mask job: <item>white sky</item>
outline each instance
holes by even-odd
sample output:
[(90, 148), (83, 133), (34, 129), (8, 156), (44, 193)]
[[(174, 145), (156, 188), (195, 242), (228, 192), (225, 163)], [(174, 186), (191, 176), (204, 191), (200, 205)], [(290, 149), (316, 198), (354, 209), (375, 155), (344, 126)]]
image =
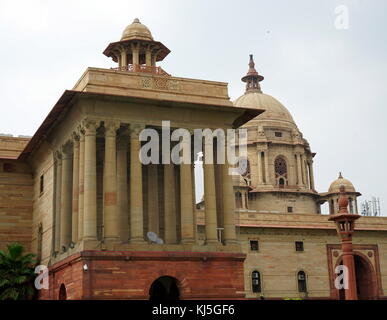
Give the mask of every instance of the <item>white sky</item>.
[[(172, 52), (160, 65), (168, 72), (176, 76), (229, 82), (229, 94), (233, 101), (244, 92), (244, 84), (239, 80), (247, 72), (248, 54), (254, 54), (257, 71), (266, 77), (261, 84), (264, 92), (273, 95), (288, 108), (316, 155), (314, 163), (316, 187), (319, 192), (325, 192), (340, 170), (363, 195), (359, 201), (375, 196), (380, 197), (383, 216), (387, 214), (387, 170), (383, 169), (387, 161), (386, 141), (387, 133), (386, 125), (387, 43), (386, 39), (387, 19), (387, 2), (383, 0), (257, 1), (180, 0), (146, 1), (96, 1), (37, 1), (0, 0), (0, 132), (18, 135), (33, 135), (64, 90), (72, 87), (88, 66), (109, 68), (115, 65), (101, 53), (110, 42), (118, 41), (124, 28), (137, 17), (149, 27), (155, 39), (164, 43)], [(344, 4), (349, 9), (349, 28), (341, 31), (335, 28), (335, 7)]]

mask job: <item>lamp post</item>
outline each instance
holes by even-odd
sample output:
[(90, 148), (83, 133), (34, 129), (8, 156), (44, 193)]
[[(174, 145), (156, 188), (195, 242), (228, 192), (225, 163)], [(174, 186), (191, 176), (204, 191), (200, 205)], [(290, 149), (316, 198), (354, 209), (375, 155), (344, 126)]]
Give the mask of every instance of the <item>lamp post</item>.
[(354, 256), (352, 244), (352, 236), (354, 232), (355, 220), (361, 217), (356, 214), (350, 214), (347, 209), (348, 203), (348, 198), (346, 195), (345, 188), (342, 184), (340, 187), (340, 197), (338, 202), (339, 208), (339, 212), (333, 215), (329, 219), (329, 221), (333, 221), (335, 223), (337, 232), (341, 240), (343, 256), (343, 265), (347, 267), (348, 273), (347, 282), (348, 280), (348, 288), (345, 288), (345, 300), (357, 300), (356, 278), (355, 269)]

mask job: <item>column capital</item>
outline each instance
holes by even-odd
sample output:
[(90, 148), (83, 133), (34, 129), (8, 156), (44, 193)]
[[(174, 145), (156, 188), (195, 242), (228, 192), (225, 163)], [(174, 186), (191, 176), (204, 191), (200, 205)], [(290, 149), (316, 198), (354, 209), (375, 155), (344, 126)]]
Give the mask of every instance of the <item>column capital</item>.
[(71, 156), (72, 152), (71, 143), (68, 141), (63, 144), (62, 145), (61, 147), (62, 159), (69, 158), (67, 157)]
[(72, 142), (73, 140), (74, 146), (75, 147), (79, 146), (80, 137), (79, 132), (75, 131), (73, 133), (72, 131), (71, 138)]
[(96, 135), (96, 131), (99, 124), (97, 120), (93, 119), (84, 119), (82, 122), (82, 127), (85, 133), (85, 135)]
[(129, 129), (130, 135), (132, 140), (133, 138), (137, 139), (139, 136), (140, 132), (144, 129), (145, 129), (145, 124), (135, 123), (131, 124), (130, 123)]
[(58, 150), (54, 152), (54, 157), (55, 161), (56, 161), (60, 162), (62, 159), (62, 152)]
[(118, 121), (112, 120), (108, 120), (104, 122), (105, 134), (105, 136), (116, 136), (117, 132), (115, 132), (119, 129), (120, 125), (120, 122)]

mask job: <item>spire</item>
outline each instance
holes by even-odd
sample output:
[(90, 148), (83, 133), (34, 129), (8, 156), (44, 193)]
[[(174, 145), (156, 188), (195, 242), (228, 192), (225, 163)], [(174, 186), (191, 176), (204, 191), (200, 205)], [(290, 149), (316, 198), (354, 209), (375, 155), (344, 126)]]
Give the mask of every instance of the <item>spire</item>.
[(252, 54), (250, 54), (249, 69), (247, 73), (241, 80), (246, 83), (246, 92), (253, 92), (253, 91), (257, 92), (262, 93), (259, 82), (263, 80), (264, 78), (263, 76), (259, 75), (257, 71), (255, 69), (255, 65)]
[(338, 179), (343, 179), (342, 173), (340, 172), (339, 171), (339, 175)]

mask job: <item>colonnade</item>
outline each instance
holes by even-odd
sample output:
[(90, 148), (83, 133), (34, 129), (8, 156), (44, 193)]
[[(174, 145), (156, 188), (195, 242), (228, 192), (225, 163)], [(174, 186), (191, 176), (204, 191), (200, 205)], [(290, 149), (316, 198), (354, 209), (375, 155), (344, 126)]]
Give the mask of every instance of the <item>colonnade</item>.
[[(65, 251), (71, 245), (83, 240), (99, 240), (97, 229), (97, 212), (102, 211), (102, 237), (105, 242), (113, 241), (134, 243), (146, 243), (145, 231), (152, 231), (158, 234), (167, 244), (196, 243), (196, 229), (193, 163), (172, 164), (142, 164), (139, 157), (142, 144), (139, 138), (140, 133), (146, 126), (142, 124), (123, 124), (117, 121), (109, 121), (85, 120), (61, 147), (55, 153), (55, 222), (54, 235), (56, 252)], [(204, 164), (205, 224), (206, 244), (218, 244), (217, 227), (224, 227), (224, 244), (236, 242), (234, 197), (232, 181), (227, 164), (220, 165), (221, 171), (219, 182), (216, 176), (214, 164)], [(102, 208), (99, 207), (97, 188), (97, 160), (97, 149), (99, 145), (96, 140), (104, 142)], [(220, 187), (221, 192), (222, 206), (217, 205), (216, 194)], [(218, 225), (218, 215), (223, 215), (223, 226)], [(191, 143), (183, 139), (181, 143)]]

